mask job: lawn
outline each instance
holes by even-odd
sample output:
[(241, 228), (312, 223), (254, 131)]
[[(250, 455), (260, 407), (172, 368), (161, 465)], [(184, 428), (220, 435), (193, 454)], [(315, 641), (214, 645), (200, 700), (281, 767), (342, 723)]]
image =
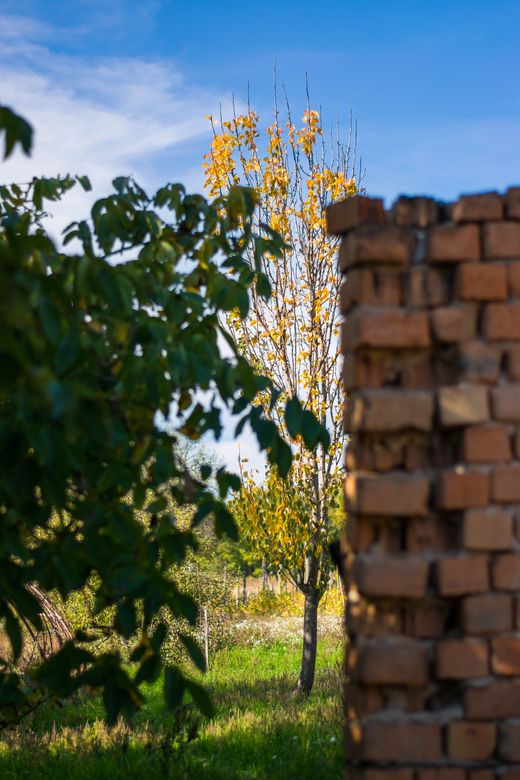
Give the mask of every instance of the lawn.
[(117, 778), (219, 780), (292, 780), (340, 779), (342, 766), (341, 665), (341, 641), (335, 634), (322, 636), (319, 642), (317, 677), (313, 693), (309, 699), (296, 698), (292, 692), (299, 665), (300, 643), (291, 637), (235, 646), (221, 651), (214, 656), (206, 681), (216, 705), (216, 716), (210, 721), (194, 716), (190, 708), (177, 719), (163, 709), (160, 680), (148, 687), (146, 704), (130, 726), (121, 723), (109, 730), (103, 722), (99, 698), (84, 695), (60, 708), (42, 708), (29, 724), (0, 740), (0, 777), (4, 780), (25, 780), (113, 780)]

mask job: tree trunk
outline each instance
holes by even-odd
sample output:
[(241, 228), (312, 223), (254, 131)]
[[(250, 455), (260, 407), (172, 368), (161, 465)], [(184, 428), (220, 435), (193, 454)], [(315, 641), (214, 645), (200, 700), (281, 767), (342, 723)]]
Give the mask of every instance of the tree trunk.
[(317, 643), (318, 612), (319, 596), (318, 592), (314, 587), (309, 586), (305, 593), (302, 659), (298, 683), (296, 688), (297, 692), (308, 694), (312, 691), (314, 680), (316, 663)]

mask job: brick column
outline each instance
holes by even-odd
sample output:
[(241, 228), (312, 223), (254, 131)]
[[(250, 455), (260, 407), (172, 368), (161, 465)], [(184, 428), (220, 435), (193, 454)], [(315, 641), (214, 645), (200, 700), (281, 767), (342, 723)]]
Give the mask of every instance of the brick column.
[(381, 200), (357, 197), (330, 206), (327, 216), (329, 233), (342, 236), (339, 260), (344, 279), (342, 295), (345, 402), (345, 431), (351, 436), (347, 447), (345, 575), (349, 591), (347, 614), (347, 680), (345, 692), (348, 777), (373, 780), (520, 780), (520, 333), (520, 187), (501, 196), (495, 193), (461, 197), (454, 205), (439, 204), (428, 198), (401, 198), (385, 213)]

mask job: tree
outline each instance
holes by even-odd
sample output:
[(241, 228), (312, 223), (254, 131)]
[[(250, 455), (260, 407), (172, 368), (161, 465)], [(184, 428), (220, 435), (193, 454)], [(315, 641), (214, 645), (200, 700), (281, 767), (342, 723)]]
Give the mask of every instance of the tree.
[[(260, 205), (256, 216), (257, 224), (266, 224), (281, 234), (286, 244), (278, 261), (267, 251), (262, 258), (262, 268), (273, 292), (268, 300), (254, 290), (249, 315), (241, 318), (236, 310), (226, 316), (240, 353), (282, 390), (279, 402), (272, 405), (268, 398), (264, 399), (265, 412), (292, 438), (295, 455), (289, 479), (284, 479), (268, 468), (266, 484), (258, 486), (246, 470), (243, 490), (234, 503), (246, 535), (258, 552), (293, 581), (305, 596), (303, 650), (298, 689), (309, 692), (313, 686), (316, 654), (318, 605), (328, 583), (329, 565), (327, 546), (331, 533), (329, 507), (338, 490), (342, 444), (342, 413), (339, 356), (337, 302), (340, 277), (336, 270), (337, 241), (326, 235), (324, 209), (329, 202), (357, 193), (359, 181), (354, 178), (355, 149), (338, 138), (326, 142), (318, 111), (306, 108), (300, 128), (294, 125), (288, 105), (284, 123), (280, 117), (275, 94), (274, 117), (262, 140), (258, 115), (251, 110), (218, 124), (210, 117), (215, 135), (205, 162), (206, 186), (212, 196), (221, 195), (243, 181), (259, 195)], [(312, 453), (306, 452), (298, 432), (307, 414), (319, 420), (330, 436), (330, 447), (322, 440)], [(289, 399), (285, 415), (282, 402), (298, 395), (304, 408)]]
[[(0, 668), (0, 726), (19, 719), (47, 695), (67, 695), (83, 685), (101, 689), (109, 720), (134, 711), (141, 703), (140, 683), (159, 676), (166, 626), (156, 619), (163, 609), (195, 623), (197, 606), (168, 576), (168, 569), (196, 545), (193, 528), (212, 515), (217, 534), (236, 534), (235, 523), (225, 503), (229, 490), (239, 488), (239, 477), (205, 463), (194, 472), (177, 456), (176, 441), (181, 434), (197, 440), (208, 431), (220, 436), (224, 408), (240, 426), (249, 423), (272, 464), (286, 475), (291, 463), (291, 449), (262, 410), (258, 394), (279, 398), (269, 379), (257, 373), (242, 354), (221, 352), (221, 338), (234, 345), (218, 315), (232, 310), (246, 318), (252, 289), (267, 297), (271, 288), (260, 266), (263, 253), (280, 256), (282, 242), (274, 232), (257, 231), (253, 218), (257, 200), (252, 190), (236, 187), (211, 202), (198, 195), (188, 195), (180, 184), (167, 184), (150, 197), (130, 177), (114, 179), (114, 191), (94, 204), (89, 219), (74, 222), (65, 230), (64, 245), (74, 244), (72, 253), (58, 248), (44, 230), (45, 203), (58, 200), (73, 186), (91, 187), (87, 178), (68, 176), (0, 187), (0, 621), (10, 641), (11, 658), (3, 658)], [(135, 637), (132, 672), (123, 667), (117, 651), (93, 654), (88, 632), (80, 632), (28, 675), (18, 674), (15, 664), (22, 650), (24, 624), (36, 631), (42, 627), (41, 607), (32, 585), (48, 595), (57, 592), (64, 600), (96, 576), (96, 612), (113, 606), (113, 632), (125, 638)], [(164, 671), (166, 701), (173, 708), (181, 702), (186, 690), (207, 713), (211, 707), (203, 688), (173, 664)], [(7, 107), (0, 107), (0, 132), (4, 134), (6, 158), (19, 145), (29, 154), (32, 141), (32, 127)], [(195, 506), (191, 528), (180, 527), (169, 510), (171, 496), (177, 506)], [(203, 667), (203, 655), (189, 636), (180, 636), (195, 663)], [(171, 421), (167, 431), (157, 425), (158, 413)], [(251, 265), (249, 247), (256, 259)]]

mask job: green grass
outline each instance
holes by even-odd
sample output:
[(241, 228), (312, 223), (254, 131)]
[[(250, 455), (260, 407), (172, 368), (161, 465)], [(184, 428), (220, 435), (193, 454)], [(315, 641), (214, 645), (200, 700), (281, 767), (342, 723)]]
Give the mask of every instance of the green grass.
[(340, 643), (336, 637), (324, 637), (319, 643), (317, 676), (314, 690), (310, 698), (302, 699), (292, 693), (299, 666), (300, 645), (290, 641), (279, 641), (253, 646), (234, 646), (215, 655), (206, 682), (212, 693), (217, 709), (215, 718), (210, 722), (200, 719), (197, 726), (192, 717), (184, 724), (183, 733), (192, 732), (190, 741), (183, 741), (173, 717), (163, 707), (160, 681), (148, 687), (146, 704), (130, 726), (120, 724), (110, 730), (103, 722), (99, 698), (83, 696), (60, 709), (43, 707), (29, 724), (0, 741), (0, 777), (5, 780), (111, 780), (122, 778), (192, 780), (315, 780), (340, 778), (342, 769)]

